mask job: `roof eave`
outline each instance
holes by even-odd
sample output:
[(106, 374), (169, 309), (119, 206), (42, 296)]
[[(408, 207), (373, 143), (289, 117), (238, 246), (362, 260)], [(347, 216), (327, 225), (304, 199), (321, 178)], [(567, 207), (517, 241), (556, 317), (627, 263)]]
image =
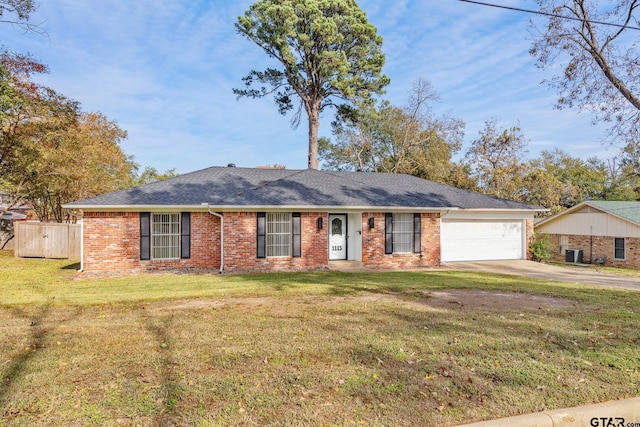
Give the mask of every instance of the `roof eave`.
[(534, 207), (534, 208), (480, 208), (455, 208), (466, 211), (489, 212), (498, 212), (502, 211), (517, 212), (547, 212), (551, 209), (543, 208), (538, 208)]
[(450, 211), (495, 212), (541, 212), (548, 211), (548, 209), (538, 208), (529, 209), (525, 208), (464, 208), (449, 206), (432, 207), (428, 206), (364, 206), (324, 205), (311, 206), (307, 205), (283, 205), (279, 206), (271, 205), (212, 205), (204, 203), (195, 205), (92, 205), (66, 204), (61, 207), (68, 209), (81, 210), (89, 212), (130, 212), (153, 211), (189, 211), (193, 212), (214, 210), (220, 212), (255, 211), (266, 211), (270, 210), (285, 211), (300, 211), (304, 212), (325, 211), (344, 212), (349, 211), (384, 212), (417, 211), (431, 211), (435, 212)]
[(88, 211), (121, 212), (160, 211), (203, 211), (214, 210), (220, 212), (253, 211), (279, 210), (288, 211), (367, 211), (371, 212), (386, 211), (431, 211), (458, 210), (461, 208), (453, 207), (430, 207), (426, 206), (422, 207), (408, 206), (355, 206), (333, 205), (319, 205), (315, 206), (303, 205), (227, 205), (223, 206), (217, 205), (210, 205), (205, 203), (196, 205), (69, 205), (71, 204), (62, 205), (62, 208)]

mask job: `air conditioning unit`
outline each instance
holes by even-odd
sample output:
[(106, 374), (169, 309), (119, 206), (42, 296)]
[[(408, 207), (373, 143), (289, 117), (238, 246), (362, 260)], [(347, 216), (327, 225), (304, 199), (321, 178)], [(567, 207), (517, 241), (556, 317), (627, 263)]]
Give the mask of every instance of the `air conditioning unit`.
[(583, 261), (583, 251), (578, 249), (567, 249), (566, 251), (565, 260), (566, 262), (575, 263), (582, 263)]

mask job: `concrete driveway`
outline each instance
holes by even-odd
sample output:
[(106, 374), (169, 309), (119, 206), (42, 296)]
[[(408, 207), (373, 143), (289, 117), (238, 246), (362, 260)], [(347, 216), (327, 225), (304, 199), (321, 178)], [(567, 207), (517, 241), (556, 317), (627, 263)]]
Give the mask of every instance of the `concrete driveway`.
[(570, 267), (563, 267), (523, 260), (507, 260), (505, 261), (452, 262), (446, 264), (446, 268), (453, 270), (485, 272), (528, 277), (547, 280), (578, 283), (630, 290), (640, 291), (640, 277), (631, 277), (600, 273), (593, 268), (576, 266)]

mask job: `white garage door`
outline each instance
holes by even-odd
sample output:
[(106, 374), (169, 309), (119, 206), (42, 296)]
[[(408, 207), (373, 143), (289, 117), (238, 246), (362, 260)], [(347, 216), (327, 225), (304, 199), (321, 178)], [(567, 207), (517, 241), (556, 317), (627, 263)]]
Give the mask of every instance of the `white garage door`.
[(505, 260), (510, 259), (521, 259), (523, 255), (523, 225), (521, 220), (501, 220), (497, 221), (479, 220), (442, 220), (441, 227), (441, 250), (442, 262), (453, 261)]

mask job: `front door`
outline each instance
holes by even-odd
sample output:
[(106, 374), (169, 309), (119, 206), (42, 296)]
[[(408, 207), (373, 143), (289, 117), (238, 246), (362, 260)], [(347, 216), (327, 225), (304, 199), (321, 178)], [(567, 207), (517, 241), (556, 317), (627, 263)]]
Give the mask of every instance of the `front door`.
[(329, 260), (347, 260), (347, 215), (339, 214), (337, 215), (329, 215)]

